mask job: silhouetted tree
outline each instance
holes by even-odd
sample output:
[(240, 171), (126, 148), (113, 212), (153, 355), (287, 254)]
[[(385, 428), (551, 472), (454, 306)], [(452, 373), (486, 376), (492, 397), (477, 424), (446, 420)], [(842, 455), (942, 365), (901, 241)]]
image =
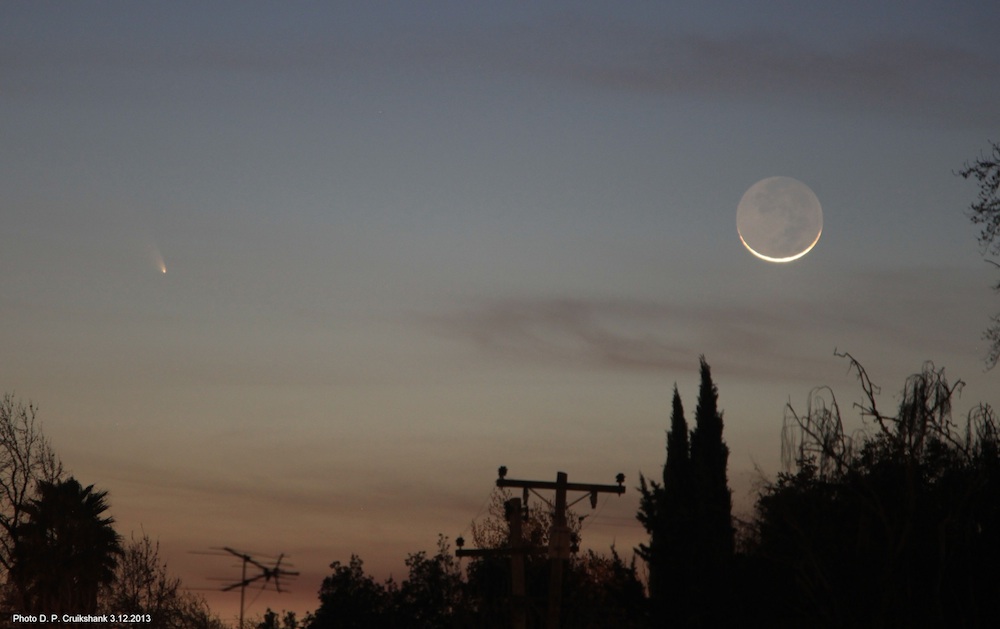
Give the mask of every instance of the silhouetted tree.
[(562, 626), (583, 629), (602, 629), (608, 627), (619, 629), (634, 629), (660, 625), (652, 625), (646, 611), (646, 599), (643, 585), (637, 574), (634, 555), (630, 563), (626, 564), (612, 546), (610, 557), (590, 550), (573, 558), (567, 571), (564, 586)]
[(228, 625), (221, 620), (212, 611), (203, 597), (190, 595), (183, 595), (178, 599), (177, 612), (174, 617), (181, 620), (175, 627), (187, 629), (230, 629)]
[(432, 629), (456, 624), (460, 618), (467, 617), (463, 576), (456, 557), (451, 553), (447, 539), (439, 534), (437, 554), (429, 558), (424, 551), (410, 554), (405, 561), (409, 573), (407, 578), (399, 587), (396, 607), (400, 618), (404, 620), (407, 627)]
[(361, 558), (353, 554), (347, 566), (336, 560), (330, 565), (334, 572), (324, 579), (319, 592), (320, 604), (309, 625), (309, 629), (339, 629), (395, 627), (396, 623), (393, 598), (395, 586), (390, 584), (381, 585), (364, 572)]
[(650, 534), (650, 543), (639, 547), (639, 554), (647, 562), (652, 612), (657, 622), (683, 627), (717, 626), (725, 620), (729, 602), (730, 566), (733, 554), (734, 536), (731, 514), (731, 495), (727, 480), (728, 448), (722, 438), (723, 424), (717, 401), (718, 393), (703, 355), (700, 359), (700, 388), (694, 428), (689, 437), (680, 397), (675, 385), (662, 486), (655, 482), (647, 484), (644, 477), (640, 476), (640, 507), (637, 518)]
[[(637, 573), (634, 559), (627, 565), (612, 546), (610, 557), (590, 550), (572, 556), (564, 568), (562, 586), (561, 626), (584, 629), (610, 627), (637, 628), (650, 626), (643, 583)], [(454, 626), (482, 628), (506, 628), (510, 626), (510, 558), (475, 559), (468, 567), (465, 613), (455, 620)], [(550, 583), (549, 578), (550, 563), (544, 553), (525, 562), (526, 586), (528, 596), (527, 627), (547, 627), (547, 606)]]
[[(973, 223), (981, 226), (979, 240), (983, 254), (1000, 255), (1000, 143), (991, 142), (992, 155), (988, 157), (983, 155), (972, 163), (966, 162), (958, 174), (966, 179), (975, 179), (980, 186), (977, 200), (970, 205), (969, 216)], [(990, 347), (986, 362), (990, 368), (994, 367), (1000, 359), (1000, 314), (994, 314), (992, 318), (992, 324), (984, 334), (984, 338), (990, 342)], [(994, 288), (1000, 292), (1000, 282)]]
[[(491, 557), (487, 558), (475, 558), (467, 566), (466, 599), (470, 615), (475, 622), (472, 626), (480, 626), (484, 628), (505, 628), (510, 626), (512, 584), (511, 579), (511, 563), (508, 557)], [(538, 585), (537, 579), (530, 579), (536, 573), (535, 564), (529, 560), (525, 563), (531, 591)]]
[(31, 500), (24, 508), (28, 520), (19, 527), (14, 564), (11, 575), (20, 596), (21, 608), (32, 613), (96, 613), (99, 588), (113, 582), (118, 559), (122, 552), (119, 537), (113, 527), (113, 518), (104, 515), (108, 508), (106, 491), (93, 491), (93, 485), (83, 487), (73, 477), (64, 481), (52, 482), (41, 481), (38, 485), (38, 498)]
[(62, 476), (62, 468), (36, 419), (36, 407), (30, 404), (25, 405), (7, 393), (0, 401), (0, 573), (0, 577), (6, 577), (13, 566), (19, 528), (27, 518), (24, 508), (35, 494), (39, 481), (55, 482)]
[[(416, 552), (407, 556), (408, 577), (399, 584), (390, 579), (380, 584), (364, 572), (361, 559), (353, 554), (349, 565), (333, 562), (333, 574), (325, 579), (320, 590), (320, 608), (301, 625), (313, 629), (336, 627), (477, 628), (508, 627), (510, 623), (510, 563), (508, 558), (478, 559), (469, 565), (466, 578), (457, 559), (452, 555), (447, 538), (439, 535), (436, 553)], [(627, 566), (613, 549), (610, 558), (590, 551), (569, 561), (563, 578), (563, 626), (585, 629), (603, 627), (639, 628), (647, 626), (643, 585), (636, 573), (635, 562)], [(531, 609), (527, 615), (528, 627), (545, 627), (545, 607), (549, 585), (548, 564), (543, 554), (540, 560), (526, 566), (526, 580)], [(271, 613), (257, 623), (259, 629), (277, 627), (278, 615)]]
[(667, 453), (662, 485), (654, 482), (647, 486), (645, 478), (640, 474), (640, 507), (637, 517), (650, 535), (650, 544), (639, 544), (638, 555), (647, 562), (650, 595), (653, 617), (659, 622), (685, 623), (690, 614), (689, 569), (695, 559), (692, 553), (694, 498), (688, 429), (680, 396), (675, 383), (673, 394), (670, 427), (667, 433)]
[(265, 613), (262, 619), (256, 623), (255, 629), (303, 629), (307, 626), (308, 616), (306, 621), (299, 621), (294, 611), (285, 611), (282, 616), (268, 608)]
[[(942, 371), (929, 364), (906, 380), (895, 415), (883, 414), (875, 402), (878, 389), (852, 357), (866, 396), (859, 408), (876, 432), (853, 439), (836, 432), (840, 422), (837, 405), (820, 404), (804, 416), (792, 415), (809, 447), (802, 447), (794, 471), (783, 473), (761, 493), (757, 505), (755, 542), (747, 553), (759, 560), (752, 575), (757, 583), (766, 582), (771, 590), (767, 619), (769, 626), (860, 627), (990, 627), (1000, 616), (1000, 581), (994, 569), (1000, 559), (1000, 442), (997, 419), (989, 407), (981, 406), (968, 415), (963, 433), (952, 418), (951, 400), (960, 383), (950, 386)], [(822, 465), (823, 457), (839, 462), (835, 465)]]
[(729, 570), (734, 550), (734, 530), (732, 520), (732, 500), (727, 478), (727, 470), (729, 450), (723, 439), (723, 418), (718, 406), (718, 391), (712, 379), (710, 368), (702, 355), (700, 361), (700, 382), (698, 402), (695, 414), (695, 427), (691, 435), (691, 461), (694, 496), (694, 527), (692, 550), (696, 559), (691, 570), (693, 626), (717, 626), (724, 620), (729, 604)]
[(144, 533), (139, 537), (132, 536), (125, 545), (117, 563), (113, 582), (100, 593), (100, 609), (112, 609), (119, 613), (138, 613), (150, 615), (150, 621), (142, 626), (152, 629), (186, 629), (190, 628), (221, 629), (224, 624), (210, 612), (203, 599), (181, 589), (181, 580), (169, 574), (166, 563), (160, 559), (159, 544)]

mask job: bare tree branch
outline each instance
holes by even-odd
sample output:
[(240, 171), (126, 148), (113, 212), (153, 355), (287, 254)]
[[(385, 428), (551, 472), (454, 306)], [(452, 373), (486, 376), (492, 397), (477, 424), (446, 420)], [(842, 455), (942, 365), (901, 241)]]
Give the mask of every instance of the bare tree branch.
[(37, 408), (32, 404), (25, 405), (17, 400), (10, 394), (5, 394), (0, 401), (0, 567), (7, 572), (12, 566), (18, 528), (26, 519), (24, 507), (33, 495), (38, 481), (54, 482), (60, 479), (63, 472), (62, 465), (56, 456), (36, 419)]
[[(973, 224), (982, 226), (978, 239), (982, 255), (1000, 255), (1000, 143), (991, 142), (992, 155), (988, 156), (981, 154), (978, 160), (971, 163), (966, 162), (962, 170), (955, 173), (965, 179), (975, 179), (979, 184), (978, 199), (970, 205), (968, 215)], [(991, 319), (992, 323), (983, 334), (983, 338), (989, 342), (989, 349), (985, 361), (989, 370), (995, 367), (1000, 357), (1000, 315), (993, 315)], [(1000, 291), (1000, 281), (993, 289)], [(986, 261), (1000, 267), (995, 261)]]

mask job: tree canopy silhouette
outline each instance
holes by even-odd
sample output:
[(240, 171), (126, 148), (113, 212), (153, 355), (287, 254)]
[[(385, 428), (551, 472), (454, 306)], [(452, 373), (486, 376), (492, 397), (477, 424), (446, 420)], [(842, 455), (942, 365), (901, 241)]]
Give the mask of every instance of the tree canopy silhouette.
[(119, 557), (122, 553), (120, 539), (113, 527), (114, 518), (104, 515), (108, 508), (107, 491), (94, 491), (93, 485), (83, 487), (74, 477), (63, 481), (51, 482), (43, 481), (38, 484), (38, 498), (32, 499), (24, 508), (29, 519), (19, 528), (14, 567), (10, 572), (21, 598), (22, 608), (31, 613), (56, 613), (87, 614), (96, 612), (99, 588), (113, 582)]
[(879, 391), (856, 360), (847, 355), (860, 378), (865, 400), (857, 405), (869, 428), (853, 437), (844, 432), (835, 400), (827, 390), (813, 391), (809, 411), (801, 416), (790, 409), (786, 420), (786, 453), (795, 457), (792, 467), (763, 489), (756, 505), (755, 537), (747, 552), (757, 563), (744, 577), (767, 586), (768, 611), (762, 611), (774, 626), (855, 627), (986, 627), (1000, 617), (1000, 582), (994, 569), (1000, 559), (1000, 444), (997, 419), (988, 405), (971, 410), (962, 429), (952, 416), (952, 400), (961, 383), (949, 384), (942, 370), (929, 363), (905, 381), (895, 415), (884, 413), (875, 402)]
[[(439, 536), (437, 551), (433, 554), (422, 552), (411, 553), (406, 559), (408, 577), (400, 583), (390, 579), (380, 583), (364, 572), (362, 559), (353, 554), (347, 566), (337, 560), (330, 565), (334, 572), (324, 579), (319, 593), (320, 607), (308, 619), (308, 629), (352, 627), (422, 627), (505, 628), (511, 625), (510, 559), (499, 557), (476, 558), (463, 570), (444, 536)], [(605, 627), (638, 628), (647, 626), (643, 586), (636, 572), (635, 561), (627, 565), (612, 547), (610, 557), (589, 551), (570, 559), (563, 579), (561, 625), (583, 629), (601, 629)], [(531, 604), (526, 619), (527, 627), (546, 627), (545, 604), (549, 582), (546, 562), (538, 561), (527, 568), (527, 593)]]
[(393, 627), (395, 620), (394, 607), (391, 593), (396, 587), (390, 582), (384, 586), (365, 573), (363, 567), (363, 561), (356, 555), (352, 555), (347, 565), (335, 560), (331, 565), (333, 573), (324, 579), (319, 592), (320, 605), (308, 625), (309, 629), (345, 628), (368, 628)]

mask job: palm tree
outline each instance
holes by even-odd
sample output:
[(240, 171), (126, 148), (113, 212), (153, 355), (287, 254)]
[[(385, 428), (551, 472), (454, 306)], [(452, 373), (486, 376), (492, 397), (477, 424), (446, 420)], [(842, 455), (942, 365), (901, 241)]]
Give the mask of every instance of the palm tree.
[(73, 477), (63, 481), (38, 483), (37, 496), (25, 508), (28, 518), (18, 532), (18, 541), (12, 577), (26, 610), (33, 613), (96, 613), (99, 587), (113, 582), (118, 557), (122, 552), (120, 538), (113, 528), (114, 519), (103, 515), (108, 508), (107, 491), (93, 491), (93, 485), (83, 487)]

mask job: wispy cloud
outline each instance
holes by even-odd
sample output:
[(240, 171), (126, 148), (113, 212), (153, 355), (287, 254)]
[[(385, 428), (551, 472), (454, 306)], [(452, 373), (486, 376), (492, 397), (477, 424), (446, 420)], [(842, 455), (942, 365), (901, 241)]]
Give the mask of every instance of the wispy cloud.
[(779, 315), (773, 321), (769, 315), (744, 308), (682, 305), (633, 300), (566, 299), (502, 300), (482, 304), (471, 309), (442, 316), (437, 322), (444, 331), (471, 339), (484, 353), (502, 359), (575, 368), (634, 371), (667, 372), (690, 369), (692, 357), (704, 352), (731, 362), (748, 353), (758, 356), (781, 353), (776, 333), (800, 327), (790, 315)]
[(754, 379), (763, 378), (811, 379), (810, 368), (829, 359), (833, 349), (891, 349), (897, 354), (908, 347), (931, 353), (917, 361), (957, 351), (975, 351), (975, 337), (961, 321), (972, 317), (968, 308), (956, 312), (956, 304), (967, 303), (970, 295), (987, 298), (974, 277), (953, 276), (949, 271), (881, 271), (855, 272), (847, 281), (831, 283), (828, 289), (794, 298), (761, 299), (738, 297), (713, 303), (691, 302), (674, 303), (636, 299), (536, 298), (504, 299), (482, 302), (438, 316), (433, 321), (440, 332), (472, 341), (486, 356), (528, 364), (617, 371), (673, 372), (690, 370), (693, 357), (705, 353), (714, 366)]

